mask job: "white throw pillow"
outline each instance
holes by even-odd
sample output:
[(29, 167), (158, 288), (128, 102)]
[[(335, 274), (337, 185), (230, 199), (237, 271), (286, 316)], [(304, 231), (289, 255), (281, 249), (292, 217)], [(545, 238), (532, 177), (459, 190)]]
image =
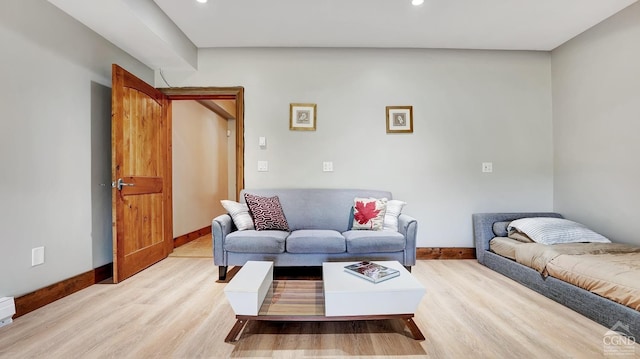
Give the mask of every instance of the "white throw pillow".
[(233, 201), (229, 200), (221, 200), (222, 205), (232, 218), (233, 222), (239, 231), (244, 230), (251, 230), (255, 229), (253, 219), (250, 214), (248, 206), (246, 204)]
[(387, 200), (386, 210), (385, 214), (384, 219), (383, 229), (387, 230), (398, 231), (398, 218), (403, 208), (406, 204), (406, 202), (398, 200)]

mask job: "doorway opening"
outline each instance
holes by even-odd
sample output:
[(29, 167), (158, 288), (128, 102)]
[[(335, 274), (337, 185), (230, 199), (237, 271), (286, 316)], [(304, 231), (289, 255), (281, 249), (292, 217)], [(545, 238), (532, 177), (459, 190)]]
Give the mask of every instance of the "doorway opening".
[(171, 102), (177, 100), (194, 100), (198, 101), (215, 100), (235, 100), (235, 161), (236, 165), (235, 172), (235, 178), (236, 200), (238, 200), (240, 191), (244, 188), (244, 87), (182, 87), (180, 88), (159, 88), (159, 90), (166, 95)]
[[(205, 88), (159, 88), (169, 99), (169, 112), (172, 117), (170, 122), (174, 142), (170, 143), (172, 156), (170, 164), (172, 177), (171, 201), (175, 212), (172, 217), (174, 246), (176, 248), (202, 237), (211, 235), (210, 214), (217, 215), (223, 213), (219, 201), (223, 199), (238, 200), (238, 196), (244, 185), (244, 123), (243, 119), (244, 101), (242, 87), (223, 88), (217, 87)], [(207, 214), (199, 213), (202, 208)]]

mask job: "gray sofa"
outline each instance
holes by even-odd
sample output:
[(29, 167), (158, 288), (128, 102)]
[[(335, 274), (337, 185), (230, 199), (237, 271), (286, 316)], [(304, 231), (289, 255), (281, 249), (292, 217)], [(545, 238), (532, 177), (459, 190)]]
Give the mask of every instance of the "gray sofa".
[(228, 266), (242, 266), (249, 260), (273, 261), (275, 266), (321, 266), (323, 262), (334, 261), (378, 260), (396, 260), (409, 269), (416, 263), (416, 243), (417, 221), (409, 215), (401, 214), (398, 219), (398, 232), (386, 230), (379, 231), (359, 230), (350, 230), (350, 218), (355, 197), (368, 197), (392, 199), (392, 194), (386, 191), (351, 189), (257, 189), (241, 191), (240, 201), (244, 204), (244, 192), (267, 197), (278, 196), (291, 232), (267, 230), (260, 231), (252, 230), (238, 231), (234, 225), (231, 216), (227, 214), (221, 215), (213, 219), (212, 226), (214, 265), (219, 266), (219, 279), (225, 280)]
[(640, 338), (640, 312), (563, 281), (550, 276), (545, 278), (533, 269), (490, 251), (489, 243), (496, 235), (493, 231), (493, 224), (497, 222), (512, 221), (516, 219), (527, 217), (553, 217), (562, 218), (561, 214), (549, 212), (530, 212), (526, 213), (477, 213), (472, 216), (475, 245), (478, 262), (500, 273), (557, 302), (562, 304), (604, 326), (611, 329), (619, 322), (629, 326), (629, 334), (636, 338)]

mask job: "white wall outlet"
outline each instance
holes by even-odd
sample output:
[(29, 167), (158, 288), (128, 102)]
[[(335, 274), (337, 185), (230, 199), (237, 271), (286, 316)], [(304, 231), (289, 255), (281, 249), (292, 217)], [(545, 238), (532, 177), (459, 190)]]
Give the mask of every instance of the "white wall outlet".
[(483, 162), (482, 165), (482, 172), (486, 173), (490, 173), (493, 172), (493, 167), (492, 162)]
[(323, 171), (326, 172), (332, 172), (333, 170), (333, 162), (329, 161), (325, 161), (324, 163), (323, 161)]
[(268, 170), (268, 161), (258, 161), (258, 171), (261, 172), (267, 172)]
[(259, 137), (259, 147), (262, 149), (266, 149), (266, 137)]
[(44, 247), (38, 247), (32, 249), (32, 266), (36, 266), (39, 265), (44, 264), (45, 260), (44, 253)]

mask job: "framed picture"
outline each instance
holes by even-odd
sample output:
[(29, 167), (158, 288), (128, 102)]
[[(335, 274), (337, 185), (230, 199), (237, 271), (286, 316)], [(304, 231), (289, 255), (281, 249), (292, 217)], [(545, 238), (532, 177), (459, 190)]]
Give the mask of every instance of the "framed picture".
[(295, 130), (316, 131), (316, 104), (310, 104), (290, 103), (290, 130)]
[(413, 119), (412, 106), (386, 106), (386, 133), (413, 133)]

